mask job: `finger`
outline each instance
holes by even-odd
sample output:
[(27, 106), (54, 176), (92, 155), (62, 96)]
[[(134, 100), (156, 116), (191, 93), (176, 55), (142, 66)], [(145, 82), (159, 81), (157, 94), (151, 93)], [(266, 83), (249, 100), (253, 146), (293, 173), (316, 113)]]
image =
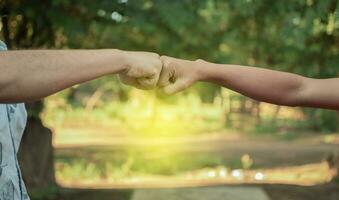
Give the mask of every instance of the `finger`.
[(154, 78), (154, 77), (152, 78), (138, 78), (137, 81), (139, 84), (140, 85), (148, 89), (152, 89), (152, 88), (156, 87), (157, 83), (157, 79), (159, 78)]
[(124, 84), (132, 86), (136, 88), (145, 90), (149, 88), (143, 86), (138, 83), (137, 79), (127, 76), (123, 75), (119, 75), (119, 77), (122, 83), (124, 83)]
[(190, 85), (186, 82), (188, 81), (181, 80), (176, 81), (175, 83), (165, 86), (163, 89), (166, 94), (173, 94), (181, 91), (187, 88)]
[(161, 70), (159, 79), (158, 83), (159, 88), (160, 87), (164, 87), (172, 83), (171, 82), (170, 80), (173, 78), (174, 72), (173, 74), (173, 69), (170, 65), (170, 61), (167, 59), (163, 58), (165, 56), (162, 56), (163, 67), (162, 68), (162, 72)]
[(167, 60), (170, 60), (172, 57), (173, 59), (173, 57), (162, 55), (161, 57), (160, 55), (160, 60), (163, 62)]
[(153, 88), (150, 88), (143, 86), (139, 84), (135, 85), (134, 87), (141, 90), (148, 90)]
[(141, 77), (137, 79), (140, 84), (144, 86), (149, 88), (153, 88), (157, 86), (157, 85), (162, 68), (162, 62), (158, 58), (154, 63), (153, 67), (153, 71), (147, 76), (145, 77)]
[(135, 85), (137, 82), (135, 78), (128, 76), (120, 74), (119, 77), (120, 81), (124, 84), (129, 85)]
[(119, 75), (119, 78), (121, 82), (127, 85), (131, 85), (134, 86), (138, 83), (136, 79), (132, 77), (124, 75)]

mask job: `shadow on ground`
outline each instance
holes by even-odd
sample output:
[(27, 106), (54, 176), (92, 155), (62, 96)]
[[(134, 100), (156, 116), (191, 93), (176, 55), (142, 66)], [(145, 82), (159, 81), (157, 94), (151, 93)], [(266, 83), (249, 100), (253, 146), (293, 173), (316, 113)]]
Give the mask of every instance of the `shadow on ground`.
[[(323, 185), (307, 186), (283, 185), (268, 184), (246, 185), (225, 185), (210, 187), (200, 187), (201, 190), (205, 190), (207, 188), (215, 188), (228, 190), (237, 189), (241, 188), (243, 192), (249, 191), (254, 188), (262, 190), (266, 195), (268, 199), (275, 200), (339, 200), (339, 183), (328, 183)], [(117, 189), (84, 189), (66, 188), (62, 188), (58, 197), (57, 200), (98, 200), (96, 199), (105, 200), (133, 200), (135, 197), (135, 192), (141, 190), (123, 189), (125, 190)], [(171, 189), (173, 192), (177, 191), (181, 193), (185, 192), (186, 189), (187, 193), (192, 192), (192, 188), (178, 188), (180, 189)], [(191, 200), (188, 196), (192, 196), (192, 200), (198, 200), (194, 194), (190, 195), (186, 195), (182, 200)], [(206, 196), (201, 196), (201, 199), (210, 199), (213, 197), (214, 193), (209, 194), (205, 193)], [(223, 196), (220, 200), (224, 199), (227, 200), (235, 200)], [(174, 200), (169, 197), (162, 199)], [(256, 199), (252, 197), (251, 200), (262, 200), (260, 199)], [(199, 188), (193, 188), (197, 191), (199, 191)], [(209, 191), (215, 191), (214, 189)], [(147, 200), (153, 200), (152, 198)], [(176, 200), (180, 200), (182, 199), (174, 199)], [(147, 190), (145, 190), (147, 194)]]

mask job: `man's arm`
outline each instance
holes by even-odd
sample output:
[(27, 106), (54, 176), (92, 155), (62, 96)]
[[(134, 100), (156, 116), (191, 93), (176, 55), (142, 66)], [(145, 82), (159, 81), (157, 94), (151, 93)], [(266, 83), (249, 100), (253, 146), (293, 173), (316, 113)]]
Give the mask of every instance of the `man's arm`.
[[(233, 65), (214, 64), (200, 60), (196, 61), (189, 61), (163, 56), (161, 58), (163, 62), (163, 71), (161, 74), (159, 84), (164, 87), (167, 93), (175, 93), (189, 86), (196, 81), (206, 81), (215, 83), (236, 91), (242, 94), (257, 100), (280, 105), (316, 107), (322, 108), (335, 109), (339, 110), (339, 78), (327, 79), (312, 79), (289, 73), (259, 68)], [(175, 80), (172, 84), (169, 80)]]
[(119, 73), (134, 81), (135, 86), (140, 85), (149, 88), (156, 85), (158, 75), (161, 69), (161, 63), (157, 54), (145, 52), (132, 52), (108, 49), (106, 50), (38, 50), (8, 51), (0, 52), (0, 103), (24, 102), (39, 99), (74, 85), (100, 77), (104, 75)]

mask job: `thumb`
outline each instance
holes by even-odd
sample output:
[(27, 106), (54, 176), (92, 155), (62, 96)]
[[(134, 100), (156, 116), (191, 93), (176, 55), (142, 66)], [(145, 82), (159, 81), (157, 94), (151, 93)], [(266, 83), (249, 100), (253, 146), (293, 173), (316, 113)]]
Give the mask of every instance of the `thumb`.
[(165, 86), (163, 89), (166, 94), (173, 94), (181, 91), (187, 88), (188, 88), (189, 85), (186, 80), (180, 79), (181, 80), (177, 80), (175, 83)]

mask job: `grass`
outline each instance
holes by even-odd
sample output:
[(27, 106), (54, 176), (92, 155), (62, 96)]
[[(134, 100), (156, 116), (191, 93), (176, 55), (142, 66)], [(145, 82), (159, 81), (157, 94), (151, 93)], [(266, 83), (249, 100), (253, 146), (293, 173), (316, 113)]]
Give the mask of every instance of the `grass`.
[(55, 130), (54, 142), (55, 146), (78, 144), (108, 144), (113, 146), (105, 148), (93, 148), (89, 147), (76, 150), (56, 150), (56, 176), (70, 180), (86, 180), (90, 181), (101, 180), (120, 180), (131, 177), (147, 175), (174, 175), (207, 167), (215, 167), (221, 165), (233, 167), (238, 167), (239, 161), (225, 161), (219, 155), (180, 153), (174, 148), (155, 144), (150, 146), (137, 149), (130, 146), (123, 149), (117, 149), (113, 147), (118, 138), (123, 141), (127, 138), (133, 138), (137, 142), (137, 138), (148, 139), (152, 140), (158, 138), (169, 138), (173, 139), (188, 136), (193, 137), (198, 134), (203, 134), (224, 129), (224, 125), (221, 119), (222, 109), (212, 104), (203, 104), (194, 97), (188, 97), (188, 99), (179, 99), (176, 104), (164, 103), (153, 98), (142, 96), (138, 98), (124, 103), (118, 102), (109, 103), (104, 106), (89, 111), (81, 108), (59, 107), (53, 99), (46, 102), (46, 108), (43, 116), (45, 124)]
[[(212, 169), (225, 168), (229, 170), (236, 169), (254, 169), (250, 158), (242, 157), (231, 160), (225, 160), (221, 155), (204, 152), (188, 152), (182, 151), (187, 143), (170, 144), (162, 143), (168, 139), (175, 140), (175, 138), (181, 139), (185, 137), (192, 138), (205, 135), (211, 132), (218, 132), (227, 133), (228, 124), (225, 125), (225, 114), (223, 108), (217, 104), (204, 104), (195, 96), (190, 96), (178, 99), (175, 103), (165, 103), (155, 98), (141, 95), (126, 102), (111, 102), (88, 111), (83, 108), (73, 108), (50, 97), (46, 102), (46, 107), (42, 116), (45, 124), (54, 130), (54, 144), (57, 148), (55, 159), (56, 174), (57, 178), (65, 181), (98, 182), (102, 181), (117, 182), (137, 177), (152, 176), (175, 176), (203, 169)], [(241, 129), (260, 136), (269, 135), (281, 140), (293, 140), (298, 138), (296, 132), (300, 129), (307, 128), (307, 123), (301, 122), (300, 117), (296, 119), (290, 117), (296, 114), (294, 110), (282, 110), (281, 118), (273, 123), (271, 119), (273, 107), (265, 106), (261, 120), (261, 124), (257, 125), (254, 116), (236, 118), (235, 127), (239, 126)], [(60, 148), (67, 145), (71, 147), (75, 145), (84, 145), (80, 148)], [(154, 142), (141, 145), (145, 140)]]
[(57, 176), (77, 180), (113, 180), (120, 181), (126, 178), (130, 178), (138, 176), (151, 175), (156, 175), (175, 176), (184, 173), (204, 168), (214, 168), (220, 166), (227, 166), (230, 168), (242, 168), (242, 163), (240, 159), (231, 161), (222, 159), (219, 155), (212, 155), (208, 153), (180, 153), (166, 147), (155, 147), (151, 148), (119, 150), (115, 148), (109, 148), (93, 148), (61, 150), (56, 150), (56, 168)]
[[(146, 100), (138, 103), (132, 101), (124, 103), (118, 102), (113, 102), (101, 107), (89, 111), (82, 108), (75, 108), (67, 107), (60, 108), (53, 105), (53, 101), (47, 101), (45, 110), (42, 116), (46, 125), (55, 129), (69, 127), (75, 129), (83, 127), (91, 128), (90, 126), (107, 128), (111, 130), (116, 129), (121, 133), (144, 137), (173, 136), (191, 135), (224, 129), (223, 121), (219, 118), (224, 112), (218, 107), (212, 104), (192, 103), (188, 101), (179, 101), (178, 104), (167, 104), (157, 100), (149, 101)], [(113, 134), (107, 132), (104, 134)]]
[(58, 195), (60, 189), (55, 186), (49, 186), (42, 189), (30, 190), (29, 192), (30, 194), (30, 198), (33, 200), (55, 200)]
[[(251, 163), (251, 159), (246, 156), (242, 156), (242, 158), (231, 160), (224, 160), (218, 155), (212, 155), (208, 153), (184, 153), (176, 154), (169, 150), (153, 149), (133, 151), (128, 150), (124, 151), (113, 148), (86, 148), (79, 150), (72, 149), (64, 150), (57, 150), (56, 155), (56, 172), (57, 180), (63, 185), (70, 187), (111, 187), (114, 185), (125, 185), (130, 187), (134, 184), (140, 184), (144, 187), (150, 184), (154, 187), (173, 183), (180, 185), (188, 181), (192, 183), (204, 185), (213, 182), (222, 184), (229, 183), (279, 183), (288, 184), (311, 185), (325, 183), (331, 180), (331, 173), (326, 162), (319, 163), (268, 169), (263, 169), (257, 168)], [(258, 174), (263, 178), (257, 179)]]

